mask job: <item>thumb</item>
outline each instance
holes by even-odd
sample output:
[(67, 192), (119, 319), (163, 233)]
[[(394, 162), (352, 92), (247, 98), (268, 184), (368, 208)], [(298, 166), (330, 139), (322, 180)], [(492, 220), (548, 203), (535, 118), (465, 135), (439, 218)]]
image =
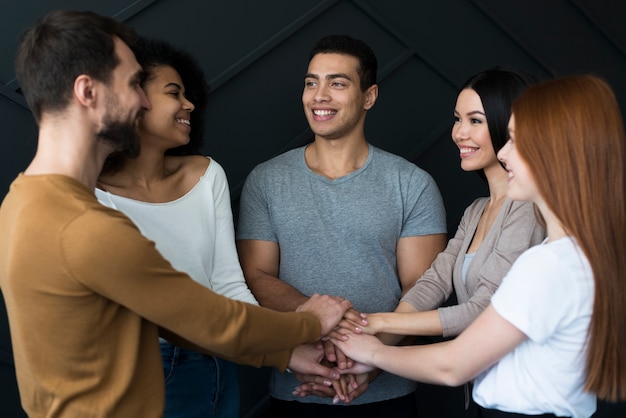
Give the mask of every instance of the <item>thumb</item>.
[(315, 374), (321, 376), (334, 380), (339, 379), (340, 375), (339, 371), (334, 368), (330, 368), (318, 363), (311, 366), (311, 374)]

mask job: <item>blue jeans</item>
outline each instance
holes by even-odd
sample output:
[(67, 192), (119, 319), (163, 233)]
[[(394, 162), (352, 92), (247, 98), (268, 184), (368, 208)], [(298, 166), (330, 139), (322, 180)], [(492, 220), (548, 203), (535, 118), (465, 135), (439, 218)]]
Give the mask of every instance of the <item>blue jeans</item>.
[(225, 360), (183, 349), (166, 342), (160, 342), (165, 379), (165, 407), (164, 418), (239, 418), (240, 403), (239, 394), (239, 382), (236, 364)]

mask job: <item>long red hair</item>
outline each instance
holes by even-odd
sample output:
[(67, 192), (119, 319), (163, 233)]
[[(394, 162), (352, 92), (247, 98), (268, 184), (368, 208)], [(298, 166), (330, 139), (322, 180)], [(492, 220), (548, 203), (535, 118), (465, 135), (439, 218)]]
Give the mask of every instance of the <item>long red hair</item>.
[(539, 191), (548, 206), (563, 224), (567, 233), (575, 238), (590, 262), (594, 274), (595, 290), (593, 310), (588, 337), (588, 350), (586, 364), (587, 379), (585, 388), (599, 397), (611, 401), (626, 400), (626, 205), (625, 138), (623, 122), (618, 104), (610, 86), (604, 81), (592, 75), (579, 75), (548, 81), (531, 87), (514, 103), (512, 111), (515, 116), (516, 144), (521, 157), (525, 160), (533, 174)]

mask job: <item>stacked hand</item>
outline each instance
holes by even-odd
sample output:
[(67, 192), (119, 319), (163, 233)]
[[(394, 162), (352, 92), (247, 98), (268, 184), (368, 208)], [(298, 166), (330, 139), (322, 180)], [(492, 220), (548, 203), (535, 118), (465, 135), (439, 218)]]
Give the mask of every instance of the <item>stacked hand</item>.
[(293, 395), (302, 397), (311, 395), (323, 397), (333, 397), (333, 404), (341, 401), (348, 403), (355, 399), (367, 390), (369, 384), (380, 372), (371, 367), (354, 362), (350, 356), (346, 356), (339, 346), (342, 342), (348, 341), (351, 333), (372, 332), (368, 327), (366, 316), (353, 309), (349, 309), (337, 327), (316, 344), (312, 344), (310, 350), (314, 350), (318, 355), (323, 352), (319, 366), (329, 370), (333, 370), (333, 374), (325, 373), (321, 374), (308, 372), (296, 373), (296, 377), (302, 384), (294, 389)]
[(326, 295), (313, 294), (308, 300), (296, 309), (297, 312), (309, 312), (315, 315), (319, 320), (321, 325), (322, 335), (326, 335), (331, 331), (336, 328), (337, 324), (345, 317), (346, 312), (352, 308), (351, 302), (342, 297), (334, 297)]

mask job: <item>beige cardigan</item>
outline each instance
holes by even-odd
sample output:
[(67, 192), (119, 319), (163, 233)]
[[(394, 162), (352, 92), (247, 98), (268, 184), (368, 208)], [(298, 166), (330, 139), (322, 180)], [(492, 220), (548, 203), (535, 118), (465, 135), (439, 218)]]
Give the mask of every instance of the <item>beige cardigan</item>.
[[(541, 242), (545, 236), (545, 231), (538, 223), (535, 216), (533, 204), (526, 202), (516, 202), (506, 199), (495, 221), (473, 259), (467, 271), (465, 284), (463, 283), (462, 272), (464, 257), (475, 233), (478, 223), (489, 198), (478, 198), (466, 209), (455, 235), (449, 242), (445, 250), (439, 254), (431, 266), (401, 300), (409, 303), (419, 311), (426, 311), (438, 308), (444, 338), (459, 335), (488, 305), (493, 294), (517, 257), (527, 249)], [(440, 307), (455, 290), (459, 305)]]

